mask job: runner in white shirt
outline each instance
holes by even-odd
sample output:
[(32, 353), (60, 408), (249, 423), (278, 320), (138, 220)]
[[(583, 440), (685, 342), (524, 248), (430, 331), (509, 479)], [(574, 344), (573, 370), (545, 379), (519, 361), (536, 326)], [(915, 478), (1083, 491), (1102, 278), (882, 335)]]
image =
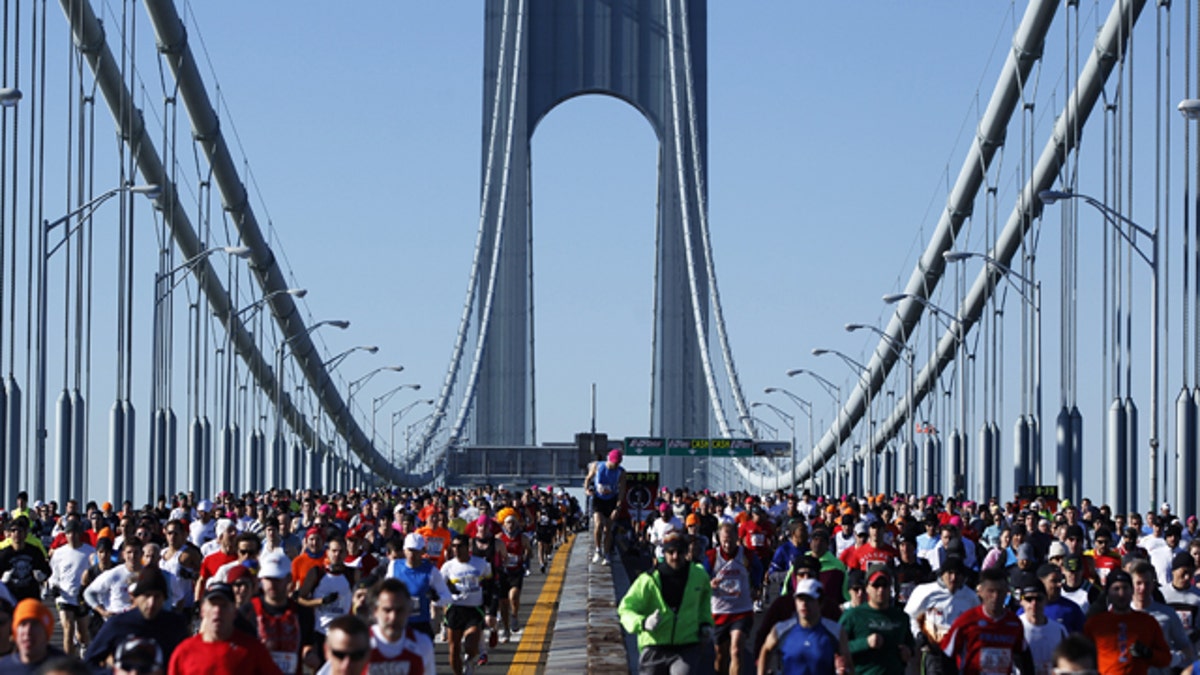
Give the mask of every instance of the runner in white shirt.
[(49, 563), (51, 570), (48, 586), (56, 596), (56, 603), (63, 628), (63, 649), (68, 654), (77, 653), (75, 647), (90, 642), (87, 621), (81, 620), (88, 614), (80, 596), (83, 576), (90, 565), (89, 557), (96, 549), (83, 540), (83, 524), (77, 517), (62, 518), (67, 543), (53, 551)]
[(471, 555), (469, 538), (464, 533), (455, 533), (451, 542), (454, 557), (445, 561), (440, 570), (451, 592), (452, 602), (446, 613), (445, 622), (447, 627), (451, 666), (456, 674), (464, 671), (464, 658), (468, 668), (472, 668), (479, 651), (480, 636), (485, 619), (484, 615), (482, 582), (490, 578), (493, 572), (489, 563), (481, 558)]
[(1044, 585), (1035, 577), (1031, 576), (1018, 588), (1021, 607), (1025, 610), (1020, 616), (1024, 630), (1024, 634), (1034, 663), (1036, 675), (1050, 675), (1054, 670), (1054, 653), (1059, 644), (1068, 634), (1067, 628), (1056, 621), (1048, 621), (1044, 611), (1047, 596)]

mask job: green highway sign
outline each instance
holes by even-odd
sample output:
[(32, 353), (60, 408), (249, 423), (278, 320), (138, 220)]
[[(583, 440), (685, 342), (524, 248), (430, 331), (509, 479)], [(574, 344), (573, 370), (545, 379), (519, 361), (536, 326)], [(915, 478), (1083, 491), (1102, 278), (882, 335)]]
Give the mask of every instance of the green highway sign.
[(711, 457), (751, 457), (754, 453), (754, 443), (746, 439), (712, 439), (711, 444)]
[(790, 442), (768, 441), (760, 441), (753, 444), (754, 448), (753, 453), (756, 456), (778, 458), (786, 458), (792, 456), (792, 448)]
[(666, 442), (663, 438), (641, 437), (626, 437), (624, 443), (625, 449), (625, 453), (630, 456), (662, 456), (667, 455)]
[(685, 457), (708, 457), (709, 451), (709, 439), (667, 439), (667, 453), (670, 456)]

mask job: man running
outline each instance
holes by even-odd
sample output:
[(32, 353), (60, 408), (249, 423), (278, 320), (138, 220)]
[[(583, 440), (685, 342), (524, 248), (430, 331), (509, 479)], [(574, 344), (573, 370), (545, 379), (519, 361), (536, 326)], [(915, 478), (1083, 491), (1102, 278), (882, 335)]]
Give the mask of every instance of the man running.
[(609, 452), (605, 462), (596, 461), (591, 464), (584, 482), (588, 494), (592, 499), (595, 550), (591, 562), (608, 565), (611, 546), (612, 524), (625, 494), (626, 488), (625, 472), (621, 465), (623, 457), (619, 450), (614, 449)]

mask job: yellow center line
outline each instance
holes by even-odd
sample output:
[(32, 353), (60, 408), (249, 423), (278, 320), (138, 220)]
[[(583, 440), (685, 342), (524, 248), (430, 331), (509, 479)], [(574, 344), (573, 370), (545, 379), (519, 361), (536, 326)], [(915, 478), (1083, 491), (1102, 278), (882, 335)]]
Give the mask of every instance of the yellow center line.
[(527, 621), (517, 650), (513, 658), (507, 675), (539, 675), (539, 670), (544, 664), (542, 660), (550, 635), (551, 624), (556, 612), (565, 576), (567, 562), (576, 536), (572, 534), (564, 545), (556, 552), (543, 588)]

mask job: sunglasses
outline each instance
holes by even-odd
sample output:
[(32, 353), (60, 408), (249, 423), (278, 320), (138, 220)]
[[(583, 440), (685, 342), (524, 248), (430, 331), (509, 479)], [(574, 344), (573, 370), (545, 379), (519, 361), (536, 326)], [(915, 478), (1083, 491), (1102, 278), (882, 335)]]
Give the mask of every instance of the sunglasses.
[(337, 660), (347, 660), (356, 661), (364, 659), (369, 655), (370, 651), (369, 649), (364, 649), (352, 651), (345, 651), (330, 649), (331, 656)]
[(238, 549), (237, 553), (240, 555), (257, 555), (258, 551), (254, 549)]
[(871, 587), (876, 588), (886, 588), (890, 586), (889, 582), (883, 581), (878, 581), (871, 584), (870, 583)]
[(1042, 596), (1034, 595), (1031, 596), (1025, 596), (1021, 599), (1025, 602), (1031, 603), (1034, 602), (1041, 602), (1045, 600)]

